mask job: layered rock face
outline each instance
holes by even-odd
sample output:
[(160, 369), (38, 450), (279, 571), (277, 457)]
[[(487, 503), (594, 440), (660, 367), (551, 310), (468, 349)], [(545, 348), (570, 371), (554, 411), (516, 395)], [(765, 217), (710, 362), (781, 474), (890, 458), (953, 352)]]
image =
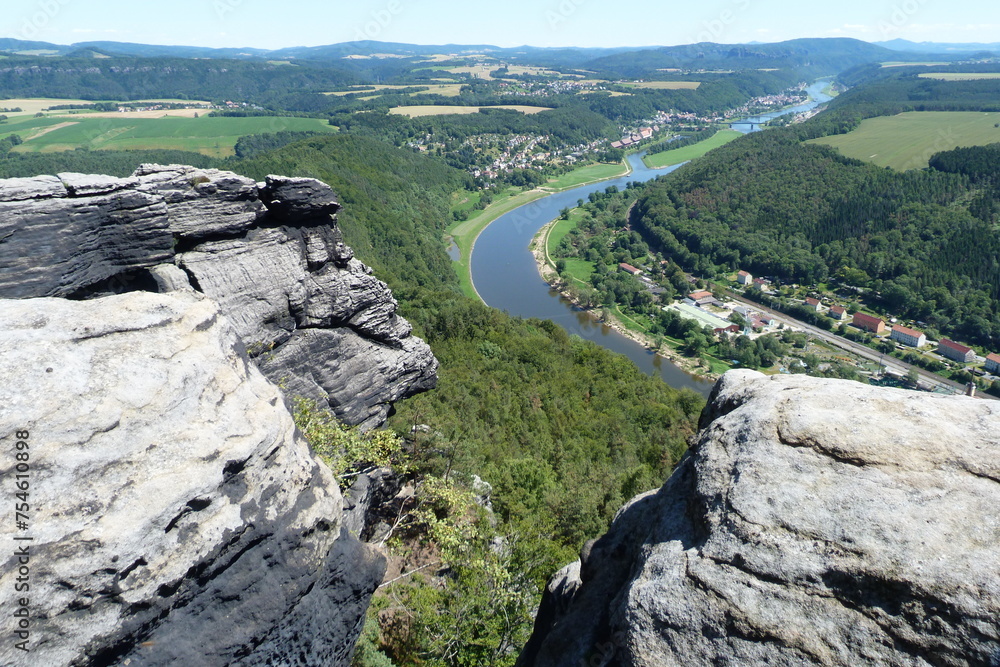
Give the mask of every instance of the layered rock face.
[(668, 482), (658, 491), (639, 496), (619, 513), (608, 533), (584, 549), (583, 560), (553, 578), (537, 618), (535, 633), (519, 660), (521, 665), (844, 665), (999, 665), (1000, 659), (1000, 403), (875, 388), (856, 383), (799, 376), (767, 377), (752, 371), (729, 371), (719, 383), (702, 418), (701, 434)]
[[(369, 598), (384, 574), (384, 559), (344, 531), (343, 501), (329, 469), (313, 459), (283, 403), (281, 392), (249, 362), (240, 336), (214, 302), (190, 289), (164, 294), (137, 292), (82, 301), (53, 298), (0, 301), (0, 442), (4, 443), (0, 469), (9, 509), (13, 509), (15, 474), (26, 480), (24, 525), (16, 526), (13, 514), (1, 523), (0, 594), (5, 640), (0, 645), (0, 663), (7, 665), (347, 665)], [(16, 637), (10, 615), (24, 606), (28, 612), (27, 638)], [(16, 440), (27, 443), (20, 463), (14, 456)]]
[(410, 325), (395, 314), (397, 305), (387, 287), (345, 246), (334, 217), (339, 205), (329, 187), (319, 181), (270, 176), (261, 184), (229, 172), (180, 166), (144, 165), (129, 179), (68, 173), (38, 178), (0, 180), (0, 298), (62, 297), (76, 299), (139, 290), (166, 292), (190, 286), (217, 301), (267, 378), (286, 387), (287, 394), (308, 397), (330, 406), (342, 421), (369, 428), (384, 422), (394, 401), (435, 386), (437, 363), (426, 343), (410, 335)]

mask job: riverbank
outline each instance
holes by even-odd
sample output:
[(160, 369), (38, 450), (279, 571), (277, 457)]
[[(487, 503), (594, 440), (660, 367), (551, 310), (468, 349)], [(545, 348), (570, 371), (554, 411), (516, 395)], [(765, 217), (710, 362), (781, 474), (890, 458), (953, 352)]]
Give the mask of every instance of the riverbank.
[(477, 238), (491, 223), (501, 216), (520, 207), (556, 193), (629, 175), (633, 169), (626, 160), (619, 164), (606, 164), (586, 165), (559, 177), (550, 184), (508, 196), (489, 205), (478, 214), (448, 228), (445, 233), (445, 242), (449, 248), (453, 243), (458, 249), (458, 258), (454, 260), (455, 270), (458, 275), (461, 291), (468, 297), (485, 302), (475, 288), (471, 270), (471, 258)]
[(572, 295), (568, 289), (569, 283), (558, 275), (549, 251), (549, 235), (559, 220), (558, 218), (544, 225), (533, 238), (529, 247), (534, 259), (540, 278), (565, 299), (581, 310), (589, 314), (595, 321), (599, 321), (625, 337), (641, 345), (685, 372), (712, 381), (717, 380), (722, 374), (713, 373), (704, 366), (707, 362), (699, 358), (686, 357), (668, 345), (657, 346), (657, 340), (651, 335), (645, 334), (627, 326), (620, 317), (611, 312), (607, 313), (608, 317), (602, 317), (596, 308), (588, 308)]

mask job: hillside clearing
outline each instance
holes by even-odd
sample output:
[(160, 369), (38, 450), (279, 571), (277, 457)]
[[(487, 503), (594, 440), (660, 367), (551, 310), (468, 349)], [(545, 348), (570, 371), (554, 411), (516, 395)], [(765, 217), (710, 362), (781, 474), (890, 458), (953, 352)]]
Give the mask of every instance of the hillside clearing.
[(927, 167), (930, 157), (939, 152), (951, 150), (960, 146), (982, 145), (1000, 142), (1000, 113), (968, 112), (906, 112), (894, 116), (870, 118), (862, 122), (858, 128), (847, 134), (818, 138), (807, 142), (831, 146), (846, 156), (902, 171)]

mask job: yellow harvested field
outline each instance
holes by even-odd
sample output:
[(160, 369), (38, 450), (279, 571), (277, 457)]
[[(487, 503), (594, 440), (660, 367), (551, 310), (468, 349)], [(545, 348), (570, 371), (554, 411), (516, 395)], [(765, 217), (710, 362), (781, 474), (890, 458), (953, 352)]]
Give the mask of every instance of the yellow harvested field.
[(34, 98), (26, 99), (6, 99), (0, 100), (0, 108), (21, 108), (22, 112), (3, 112), (7, 116), (23, 115), (33, 115), (55, 105), (86, 105), (93, 104), (96, 102), (74, 99), (54, 99)]
[(516, 105), (501, 105), (485, 107), (473, 106), (455, 106), (426, 105), (422, 106), (407, 106), (390, 109), (389, 113), (396, 115), (405, 115), (411, 118), (439, 115), (464, 114), (478, 113), (482, 109), (505, 109), (517, 111), (527, 114), (539, 113), (551, 109), (547, 107)]
[(888, 61), (881, 64), (882, 68), (913, 66), (940, 66), (949, 65), (950, 63), (941, 61), (925, 62), (915, 62), (893, 61)]
[(668, 90), (690, 90), (697, 89), (701, 84), (701, 82), (695, 81), (649, 81), (638, 83), (623, 83), (621, 84), (629, 87), (653, 89)]
[[(425, 84), (415, 83), (406, 85), (388, 85), (358, 86), (351, 90), (346, 91), (328, 92), (323, 94), (331, 96), (344, 96), (355, 93), (372, 92), (380, 92), (390, 90), (402, 90), (408, 88), (418, 87), (427, 88), (427, 90), (409, 94), (412, 96), (424, 94), (435, 94), (448, 97), (455, 97), (459, 96), (463, 84), (458, 83), (444, 84)], [(361, 99), (373, 99), (367, 97)]]
[(955, 73), (921, 73), (918, 77), (948, 81), (964, 81), (994, 79), (1000, 79), (1000, 72), (968, 73)]
[(478, 78), (492, 81), (491, 72), (498, 69), (499, 65), (494, 64), (484, 65), (446, 68), (443, 70), (455, 74), (469, 74), (474, 78)]

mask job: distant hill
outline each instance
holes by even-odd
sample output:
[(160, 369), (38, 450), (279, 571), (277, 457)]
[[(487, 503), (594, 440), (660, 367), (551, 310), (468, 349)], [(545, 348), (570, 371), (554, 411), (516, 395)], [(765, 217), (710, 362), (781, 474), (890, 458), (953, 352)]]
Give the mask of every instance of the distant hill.
[(812, 76), (831, 75), (865, 63), (909, 59), (905, 54), (855, 39), (843, 38), (809, 38), (766, 44), (752, 44), (732, 45), (707, 42), (695, 44), (667, 47), (609, 56), (588, 63), (587, 67), (599, 72), (628, 77), (645, 77), (659, 70), (674, 68), (715, 70), (728, 69), (795, 69)]
[(954, 53), (969, 54), (981, 52), (994, 52), (1000, 54), (1000, 42), (988, 43), (962, 43), (914, 42), (903, 39), (895, 39), (890, 41), (876, 42), (874, 44), (881, 47), (896, 51), (913, 52), (927, 54)]
[(242, 48), (218, 48), (145, 44), (104, 41), (82, 42), (68, 45), (0, 38), (0, 51), (15, 53), (46, 51), (52, 55), (65, 56), (88, 50), (95, 50), (99, 53), (127, 57), (242, 59), (295, 59), (319, 61), (333, 61), (384, 55), (417, 58), (440, 54), (472, 55), (482, 54), (505, 60), (553, 66), (578, 66), (595, 59), (616, 54), (640, 50), (639, 47), (605, 48), (545, 48), (526, 46), (511, 48), (503, 48), (492, 45), (420, 45), (366, 40), (311, 47), (300, 46), (271, 50), (248, 47)]

